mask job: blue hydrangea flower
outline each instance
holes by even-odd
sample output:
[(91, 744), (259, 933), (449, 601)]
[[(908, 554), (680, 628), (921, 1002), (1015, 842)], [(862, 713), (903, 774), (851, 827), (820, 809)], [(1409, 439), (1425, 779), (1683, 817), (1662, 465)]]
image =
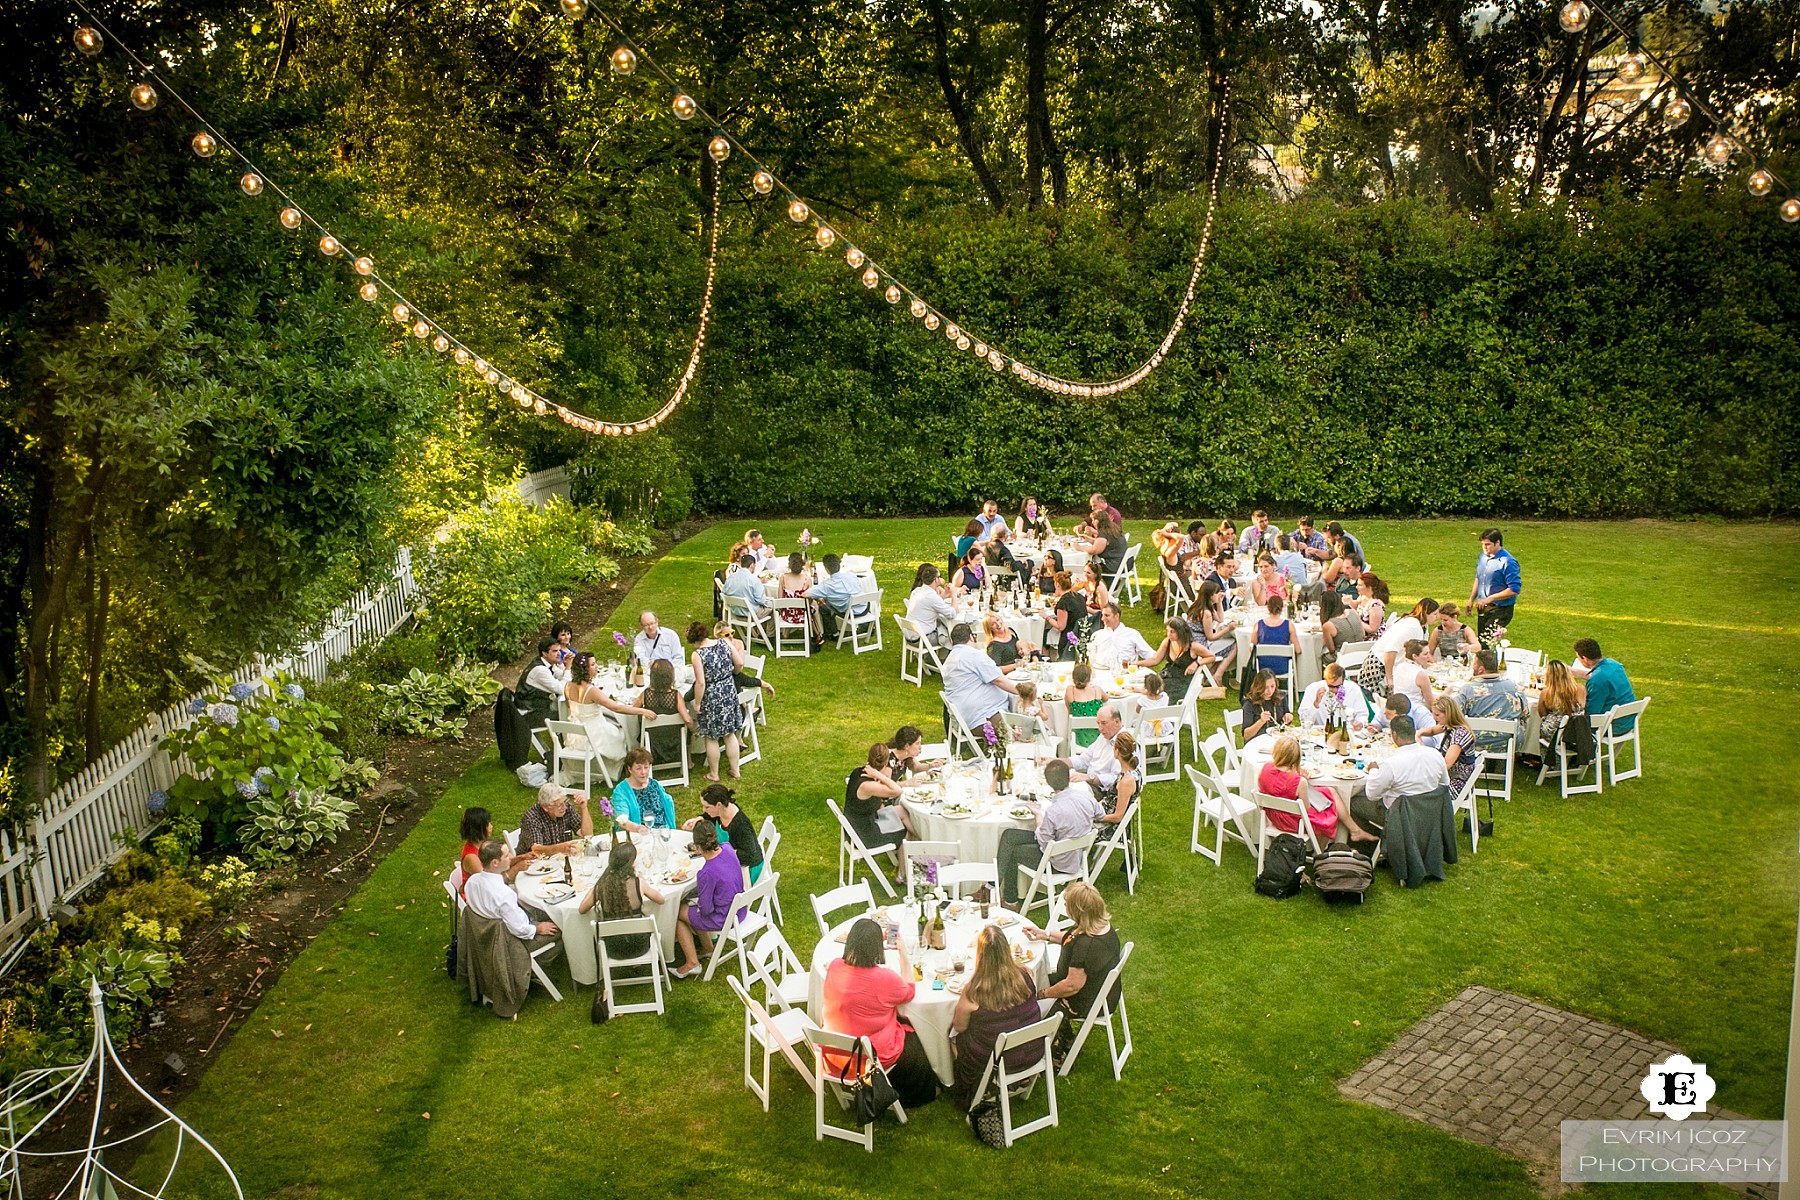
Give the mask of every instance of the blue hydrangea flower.
[(147, 798), (146, 807), (150, 815), (160, 815), (166, 811), (170, 799), (168, 791), (158, 789)]
[(282, 687), (283, 694), (293, 701), (304, 701), (306, 697), (305, 691), (300, 685), (293, 683), (288, 683)]
[(274, 770), (267, 766), (257, 767), (253, 777), (259, 795), (269, 795), (271, 791), (271, 780), (275, 775)]
[(195, 697), (190, 702), (188, 706), (188, 711), (190, 715), (198, 716), (206, 712), (208, 705), (207, 699), (200, 697)]
[(207, 706), (207, 715), (216, 722), (228, 726), (236, 726), (239, 711), (236, 705), (227, 703), (218, 703)]
[(267, 726), (271, 731), (279, 731), (281, 727), (281, 722), (276, 716), (269, 716), (264, 719)]
[(250, 780), (240, 780), (235, 785), (237, 792), (243, 799), (248, 800), (256, 798), (260, 793), (260, 788), (257, 782)]
[(249, 683), (239, 682), (232, 685), (228, 692), (232, 699), (241, 702), (249, 699), (255, 694), (256, 688)]

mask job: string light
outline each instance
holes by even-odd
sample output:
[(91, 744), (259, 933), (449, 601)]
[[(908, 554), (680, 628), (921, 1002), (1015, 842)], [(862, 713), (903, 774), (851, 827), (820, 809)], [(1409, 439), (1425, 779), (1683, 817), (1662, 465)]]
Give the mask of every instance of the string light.
[(353, 266), (357, 274), (367, 277), (373, 275), (375, 265), (373, 259), (367, 256), (360, 256), (355, 258)]
[(586, 14), (587, 8), (586, 0), (560, 0), (560, 6), (564, 15), (572, 19), (580, 18)]
[(264, 180), (254, 172), (246, 172), (241, 177), (238, 185), (246, 196), (255, 197), (260, 195), (264, 189)]
[(677, 93), (672, 99), (672, 109), (675, 116), (682, 121), (691, 120), (698, 110), (698, 106), (691, 96), (684, 93)]
[(1692, 114), (1692, 105), (1685, 97), (1677, 95), (1667, 105), (1664, 112), (1664, 120), (1671, 129), (1678, 128), (1687, 122)]
[(614, 73), (621, 76), (629, 76), (635, 73), (637, 65), (637, 56), (629, 47), (620, 46), (613, 50), (610, 56), (610, 65)]
[(1619, 77), (1628, 82), (1633, 82), (1641, 78), (1645, 73), (1646, 68), (1644, 54), (1634, 49), (1621, 58), (1617, 67)]
[(132, 87), (129, 94), (132, 104), (141, 111), (152, 111), (157, 106), (159, 98), (155, 89), (150, 83), (141, 81)]
[(774, 177), (768, 171), (759, 169), (752, 177), (752, 186), (759, 195), (768, 195), (774, 188)]
[(1728, 163), (1734, 152), (1735, 148), (1731, 140), (1721, 134), (1715, 134), (1707, 143), (1703, 152), (1705, 158), (1715, 165), (1724, 165)]
[(432, 339), (432, 343), (433, 349), (440, 353), (446, 352), (450, 348), (450, 343), (447, 337), (440, 333)]
[(297, 231), (302, 224), (303, 218), (299, 209), (290, 205), (283, 208), (279, 215), (279, 222), (286, 229), (290, 231)]
[(1559, 12), (1559, 22), (1563, 30), (1568, 33), (1578, 33), (1587, 29), (1591, 19), (1592, 11), (1585, 0), (1568, 0)]
[(1763, 168), (1759, 167), (1748, 177), (1747, 188), (1751, 196), (1757, 198), (1763, 198), (1770, 194), (1773, 187), (1773, 178), (1770, 172)]
[(1800, 222), (1800, 198), (1790, 197), (1781, 204), (1779, 211), (1780, 215), (1783, 220), (1790, 223)]
[(847, 248), (845, 255), (845, 262), (853, 269), (862, 267), (866, 257), (860, 249), (852, 245)]
[(211, 158), (216, 154), (218, 147), (214, 138), (209, 134), (203, 131), (194, 134), (190, 140), (190, 146), (194, 154), (203, 159)]
[(880, 275), (877, 269), (870, 265), (862, 272), (861, 279), (866, 288), (874, 288), (880, 283)]
[(334, 236), (328, 233), (321, 236), (318, 243), (321, 254), (327, 257), (335, 257), (342, 251), (342, 246)]
[(810, 215), (810, 210), (807, 203), (795, 197), (790, 203), (787, 210), (790, 220), (796, 223), (804, 223)]
[(101, 35), (92, 27), (84, 24), (77, 26), (72, 35), (73, 42), (78, 51), (88, 58), (98, 54), (103, 47), (103, 41)]
[(891, 304), (895, 304), (901, 299), (902, 293), (901, 289), (896, 285), (890, 284), (885, 293), (886, 300)]
[(821, 224), (816, 231), (815, 240), (821, 249), (829, 249), (836, 240), (836, 234), (829, 226)]
[(378, 286), (373, 282), (364, 282), (359, 289), (359, 294), (364, 301), (373, 302), (379, 299), (380, 292)]
[(708, 152), (713, 161), (717, 163), (723, 163), (731, 154), (731, 143), (724, 136), (713, 136), (708, 145)]
[(395, 303), (390, 311), (394, 321), (401, 324), (407, 324), (411, 318), (411, 308), (404, 303)]

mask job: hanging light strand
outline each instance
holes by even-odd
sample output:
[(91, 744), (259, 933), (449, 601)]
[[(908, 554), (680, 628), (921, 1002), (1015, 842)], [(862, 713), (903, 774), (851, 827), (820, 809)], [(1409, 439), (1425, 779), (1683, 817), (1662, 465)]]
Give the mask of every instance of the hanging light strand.
[[(1209, 183), (1207, 211), (1187, 287), (1168, 333), (1154, 351), (1130, 373), (1100, 381), (1085, 381), (1038, 369), (1010, 355), (947, 316), (861, 246), (849, 243), (844, 259), (868, 289), (882, 288), (890, 305), (908, 301), (907, 310), (933, 332), (942, 331), (950, 345), (986, 360), (995, 372), (1009, 371), (1021, 381), (1051, 392), (1088, 397), (1110, 396), (1134, 388), (1158, 368), (1185, 326), (1208, 251), (1217, 208), (1218, 187), (1224, 155), (1223, 135), (1229, 119), (1230, 84), (1227, 80), (1218, 110), (1221, 138)], [(713, 129), (712, 144), (724, 142), (752, 168), (754, 190), (760, 197), (779, 192), (792, 222), (816, 226), (815, 239), (821, 249), (829, 247), (841, 236), (798, 191), (788, 185), (739, 140), (647, 51), (612, 12), (590, 0), (585, 11), (608, 25), (621, 43), (613, 55), (627, 54), (634, 67), (646, 68), (670, 90), (675, 115), (685, 123), (694, 120)], [(725, 156), (714, 153), (715, 160), (723, 162)]]
[(670, 399), (648, 418), (632, 422), (611, 422), (588, 417), (553, 401), (502, 372), (438, 322), (401, 291), (399, 285), (377, 272), (373, 258), (358, 252), (315, 217), (141, 57), (80, 0), (70, 0), (89, 22), (75, 30), (75, 47), (87, 56), (99, 52), (101, 37), (112, 42), (140, 74), (139, 88), (155, 77), (164, 93), (201, 127), (188, 143), (197, 156), (212, 160), (222, 151), (237, 158), (244, 169), (238, 184), (246, 196), (257, 197), (266, 190), (282, 201), (278, 222), (292, 233), (308, 227), (318, 234), (319, 251), (325, 256), (347, 258), (362, 281), (357, 294), (370, 303), (391, 301), (387, 311), (399, 325), (439, 353), (450, 354), (457, 366), (466, 368), (524, 408), (540, 415), (552, 413), (575, 429), (612, 436), (628, 436), (650, 431), (668, 419), (684, 398), (697, 371), (709, 320), (715, 279), (718, 238), (719, 196), (715, 187), (706, 263), (706, 279), (696, 333), (686, 366)]
[(1779, 209), (1782, 218), (1791, 223), (1800, 220), (1800, 198), (1785, 180), (1757, 156), (1753, 147), (1735, 132), (1719, 111), (1687, 84), (1655, 50), (1637, 42), (1634, 30), (1626, 26), (1599, 0), (1567, 0), (1559, 11), (1559, 24), (1566, 33), (1578, 34), (1586, 30), (1595, 14), (1627, 41), (1630, 51), (1627, 57), (1635, 63), (1632, 79), (1642, 74), (1642, 59), (1647, 59), (1656, 66), (1677, 95), (1665, 108), (1665, 119), (1672, 129), (1686, 123), (1696, 108), (1714, 129), (1714, 135), (1703, 148), (1702, 156), (1714, 165), (1725, 166), (1740, 151), (1757, 159), (1747, 182), (1749, 192), (1758, 199), (1778, 190), (1788, 194)]

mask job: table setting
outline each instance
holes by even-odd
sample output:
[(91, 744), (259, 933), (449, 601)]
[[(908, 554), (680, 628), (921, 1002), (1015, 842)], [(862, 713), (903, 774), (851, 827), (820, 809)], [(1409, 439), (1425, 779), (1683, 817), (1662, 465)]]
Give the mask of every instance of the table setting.
[[(904, 942), (912, 969), (909, 976), (915, 984), (915, 999), (899, 1007), (900, 1017), (917, 1031), (934, 1071), (946, 1086), (953, 1082), (952, 1022), (957, 1001), (974, 967), (976, 941), (984, 925), (998, 925), (1013, 948), (1014, 961), (1032, 973), (1039, 991), (1048, 983), (1048, 945), (1025, 937), (1026, 921), (1001, 907), (962, 900), (943, 901), (944, 949), (920, 948), (921, 918), (928, 921), (940, 902), (930, 898), (876, 908), (871, 916), (882, 924), (890, 939), (884, 960), (890, 968), (899, 971), (899, 957), (892, 944), (895, 937)], [(815, 1023), (824, 1019), (823, 991), (826, 972), (831, 962), (841, 958), (852, 919), (837, 926), (817, 943), (812, 956), (808, 1011)]]
[[(1068, 750), (1069, 715), (1062, 698), (1070, 685), (1074, 661), (1054, 661), (1023, 664), (1009, 677), (1015, 683), (1027, 681), (1036, 684), (1048, 714), (1051, 732)], [(1093, 681), (1116, 708), (1123, 723), (1128, 727), (1132, 725), (1138, 709), (1145, 701), (1141, 688), (1143, 677), (1154, 672), (1149, 668), (1138, 668), (1134, 662), (1129, 670), (1107, 672), (1095, 671)]]
[[(579, 984), (594, 984), (598, 968), (593, 932), (598, 911), (579, 912), (579, 905), (603, 874), (613, 836), (605, 833), (586, 839), (576, 854), (555, 854), (520, 871), (514, 886), (522, 904), (541, 911), (559, 927), (572, 979)], [(695, 887), (695, 877), (703, 860), (693, 852), (691, 835), (681, 830), (651, 830), (628, 835), (638, 846), (638, 870), (648, 884), (663, 894), (662, 904), (644, 897), (643, 912), (654, 919), (665, 959), (674, 960), (676, 915)]]
[(1272, 757), (1274, 742), (1285, 733), (1299, 739), (1302, 755), (1300, 773), (1317, 787), (1346, 788), (1345, 798), (1364, 790), (1370, 768), (1391, 756), (1396, 749), (1387, 733), (1355, 729), (1349, 730), (1349, 751), (1341, 753), (1327, 746), (1326, 732), (1322, 726), (1286, 726), (1281, 730), (1261, 734), (1246, 743), (1240, 755), (1239, 794), (1248, 800), (1255, 797), (1260, 770)]
[(1009, 794), (994, 792), (993, 768), (984, 761), (948, 764), (936, 778), (905, 787), (900, 800), (911, 818), (915, 840), (950, 842), (959, 845), (959, 862), (994, 862), (1001, 831), (1008, 828), (1035, 829), (1037, 814), (1031, 804), (1048, 797), (1037, 758), (1030, 753), (1033, 747), (1021, 746), (1011, 756), (1013, 778)]
[(1064, 571), (1076, 572), (1086, 565), (1089, 555), (1075, 547), (1076, 539), (1061, 535), (1052, 535), (1046, 542), (1033, 539), (1013, 539), (1008, 542), (1008, 547), (1015, 559), (1030, 562), (1035, 570), (1042, 560), (1047, 550), (1055, 550), (1061, 558)]

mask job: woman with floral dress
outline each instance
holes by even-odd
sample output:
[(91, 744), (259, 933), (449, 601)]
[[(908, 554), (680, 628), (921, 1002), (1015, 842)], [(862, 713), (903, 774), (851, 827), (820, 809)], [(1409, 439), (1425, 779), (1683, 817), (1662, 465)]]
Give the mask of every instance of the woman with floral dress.
[(705, 738), (709, 781), (718, 782), (720, 750), (723, 745), (731, 778), (739, 778), (739, 732), (742, 726), (742, 717), (734, 671), (743, 665), (742, 654), (735, 642), (714, 638), (705, 624), (694, 621), (687, 631), (688, 642), (693, 646), (692, 663), (695, 679), (694, 699), (697, 731)]

